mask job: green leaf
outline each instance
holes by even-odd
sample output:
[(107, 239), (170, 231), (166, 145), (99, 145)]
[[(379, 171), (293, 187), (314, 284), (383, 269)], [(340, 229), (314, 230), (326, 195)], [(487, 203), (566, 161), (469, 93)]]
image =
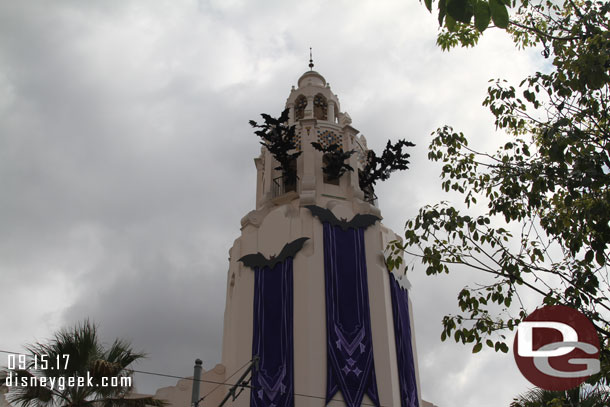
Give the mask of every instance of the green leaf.
[(508, 16), (508, 12), (505, 5), (498, 0), (489, 0), (489, 6), (491, 14), (491, 18), (496, 26), (504, 29), (508, 27), (509, 18)]
[(446, 4), (447, 0), (439, 0), (438, 6), (439, 10), (438, 19), (440, 27), (441, 26), (443, 25), (443, 20), (446, 14)]
[(474, 7), (475, 27), (482, 33), (488, 26), (490, 22), (491, 18), (489, 3), (483, 0), (477, 1)]
[(481, 344), (480, 342), (476, 344), (473, 348), (472, 353), (479, 353), (477, 352), (481, 351), (482, 347), (482, 342)]
[(586, 262), (590, 262), (592, 261), (594, 257), (594, 253), (593, 250), (588, 250), (585, 256), (585, 260)]
[(604, 266), (605, 262), (605, 258), (604, 253), (603, 251), (598, 251), (596, 254), (596, 259), (597, 263), (601, 266)]
[(468, 0), (447, 0), (447, 14), (457, 21), (469, 24), (473, 13), (472, 6)]
[(427, 9), (431, 12), (432, 10), (432, 0), (424, 0), (425, 5)]
[(447, 15), (445, 19), (445, 24), (447, 28), (450, 32), (456, 32), (457, 30), (457, 26), (456, 22), (453, 17), (452, 17), (449, 15)]

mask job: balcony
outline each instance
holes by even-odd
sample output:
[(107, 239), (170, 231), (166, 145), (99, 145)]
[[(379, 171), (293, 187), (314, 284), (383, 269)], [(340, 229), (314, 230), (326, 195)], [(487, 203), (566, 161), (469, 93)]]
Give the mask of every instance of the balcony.
[(288, 202), (298, 197), (297, 190), (297, 183), (298, 177), (294, 176), (291, 180), (290, 178), (283, 176), (272, 179), (271, 191), (272, 195), (272, 201), (277, 204)]

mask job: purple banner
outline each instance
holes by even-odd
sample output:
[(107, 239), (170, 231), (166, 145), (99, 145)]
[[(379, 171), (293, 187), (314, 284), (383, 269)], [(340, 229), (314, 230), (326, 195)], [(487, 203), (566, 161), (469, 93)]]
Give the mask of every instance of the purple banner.
[(408, 301), (408, 290), (399, 283), (392, 272), (390, 272), (390, 282), (393, 313), (398, 373), (400, 387), (401, 407), (419, 407), (412, 345), (411, 338), (411, 330)]
[(255, 267), (254, 299), (253, 343), (252, 354), (260, 357), (258, 370), (254, 369), (252, 373), (252, 387), (250, 402), (250, 407), (294, 407), (293, 330), (293, 257), (289, 257), (282, 262), (277, 263), (272, 267)]
[(347, 407), (359, 407), (366, 393), (375, 405), (379, 407), (379, 401), (374, 368), (366, 262), (364, 240), (364, 228), (349, 228), (345, 230), (324, 221), (324, 251), (327, 335), (327, 404), (340, 389)]

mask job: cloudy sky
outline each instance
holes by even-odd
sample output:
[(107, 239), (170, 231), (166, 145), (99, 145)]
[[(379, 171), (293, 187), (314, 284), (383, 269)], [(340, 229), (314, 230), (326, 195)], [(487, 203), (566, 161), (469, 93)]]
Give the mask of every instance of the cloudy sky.
[[(56, 330), (90, 317), (98, 323), (105, 338), (125, 337), (150, 355), (138, 369), (189, 376), (196, 356), (209, 368), (220, 360), (228, 250), (239, 233), (241, 217), (255, 207), (255, 158), (260, 147), (247, 122), (263, 112), (278, 114), (297, 79), (307, 68), (310, 45), (314, 50), (315, 69), (324, 75), (372, 149), (380, 150), (388, 139), (406, 138), (414, 142), (411, 170), (395, 175), (376, 190), (385, 223), (399, 233), (421, 205), (451, 198), (440, 193), (439, 168), (425, 159), (431, 131), (447, 123), (465, 132), (476, 146), (490, 149), (502, 139), (494, 130), (492, 116), (481, 105), (490, 78), (503, 77), (517, 82), (543, 64), (538, 51), (516, 51), (507, 36), (490, 30), (475, 49), (443, 52), (435, 46), (436, 19), (417, 0), (312, 0), (66, 1), (0, 1), (0, 272), (3, 289), (0, 298), (1, 349), (22, 351), (22, 345), (47, 338)], [(428, 277), (417, 271), (410, 276), (423, 398), (443, 407), (507, 406), (512, 397), (528, 388), (510, 356), (485, 351), (473, 356), (469, 347), (440, 341), (442, 315), (456, 311), (456, 294), (474, 276), (465, 272), (446, 277)], [(138, 390), (145, 392), (176, 383), (170, 379), (153, 379), (138, 375)]]

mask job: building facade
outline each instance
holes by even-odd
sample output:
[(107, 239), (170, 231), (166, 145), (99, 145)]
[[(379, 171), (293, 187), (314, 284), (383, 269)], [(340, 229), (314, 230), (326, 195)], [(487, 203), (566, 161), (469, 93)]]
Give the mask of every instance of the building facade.
[[(285, 106), (288, 110), (288, 125), (294, 126), (294, 150), (301, 153), (292, 165), (297, 178), (289, 181), (273, 155), (263, 146), (259, 157), (254, 160), (257, 173), (256, 207), (241, 219), (241, 234), (231, 247), (227, 282), (223, 340), (222, 363), (203, 375), (204, 380), (235, 382), (254, 356), (258, 361), (249, 384), (238, 397), (226, 404), (236, 406), (298, 406), (424, 406), (420, 398), (420, 388), (407, 280), (400, 272), (388, 273), (384, 252), (389, 242), (400, 238), (381, 223), (382, 217), (372, 189), (364, 191), (359, 187), (358, 171), (365, 167), (368, 152), (366, 140), (353, 126), (350, 116), (341, 110), (339, 100), (321, 74), (311, 70), (304, 73), (290, 92)], [(325, 154), (314, 147), (313, 142), (325, 147), (335, 145), (342, 151), (355, 151), (346, 161), (352, 169), (337, 179), (328, 176), (323, 169), (327, 163)], [(203, 383), (202, 394), (211, 393), (201, 404), (205, 406), (217, 406), (229, 387)], [(156, 395), (184, 405), (190, 390), (188, 383), (182, 383), (184, 389), (164, 388)]]

